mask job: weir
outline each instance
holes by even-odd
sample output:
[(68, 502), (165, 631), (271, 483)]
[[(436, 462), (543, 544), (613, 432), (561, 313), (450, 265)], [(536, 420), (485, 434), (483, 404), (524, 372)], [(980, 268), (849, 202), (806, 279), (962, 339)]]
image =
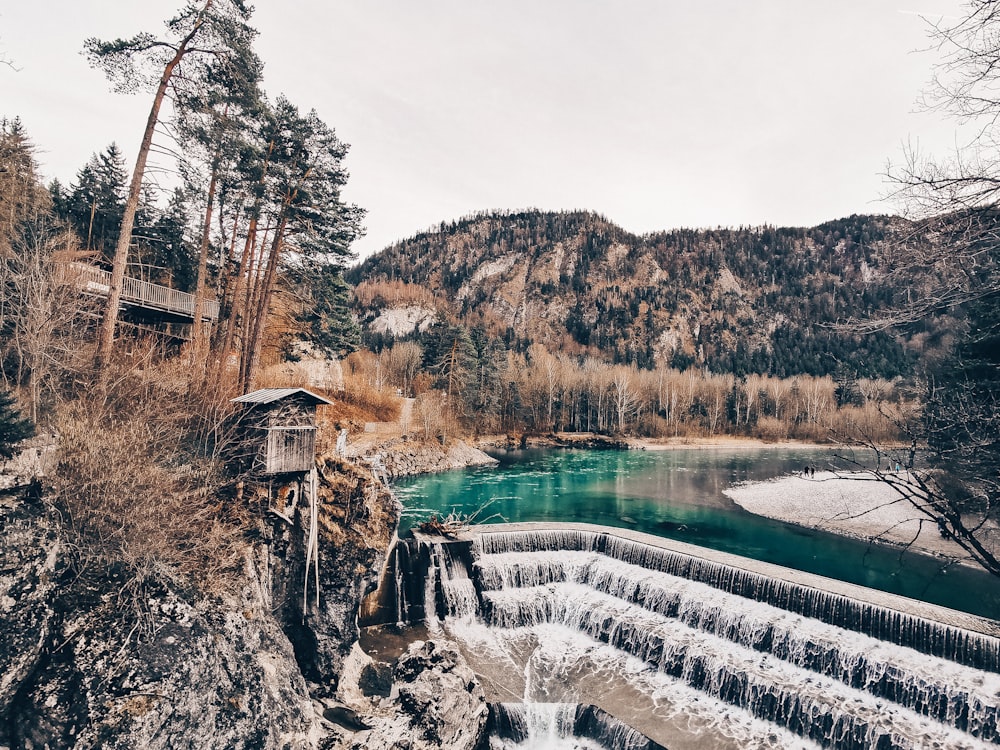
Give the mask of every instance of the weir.
[[(578, 524), (507, 524), (475, 527), (455, 541), (420, 537), (400, 542), (395, 554), (396, 611), (383, 621), (426, 622), (432, 631), (440, 628), (481, 655), (491, 648), (502, 653), (497, 662), (523, 662), (523, 682), (506, 691), (522, 690), (524, 703), (575, 700), (573, 689), (552, 688), (560, 679), (587, 687), (582, 665), (598, 649), (610, 649), (594, 668), (617, 663), (614, 682), (637, 695), (694, 694), (707, 704), (731, 706), (761, 722), (822, 746), (842, 748), (979, 747), (1000, 743), (1000, 629), (995, 621), (785, 568), (635, 532)], [(659, 697), (627, 719), (653, 741), (676, 748), (657, 716)], [(545, 653), (546, 646), (564, 638), (584, 656), (579, 659)], [(758, 746), (785, 746), (787, 738)], [(562, 670), (557, 681), (546, 672)]]

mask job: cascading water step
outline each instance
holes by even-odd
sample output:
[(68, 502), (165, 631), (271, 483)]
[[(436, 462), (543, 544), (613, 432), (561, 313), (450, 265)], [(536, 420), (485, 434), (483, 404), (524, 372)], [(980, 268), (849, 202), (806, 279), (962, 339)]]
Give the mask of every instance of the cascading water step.
[(490, 750), (631, 750), (667, 750), (663, 746), (646, 737), (636, 730), (595, 706), (565, 703), (495, 703), (490, 705), (490, 716), (487, 728), (490, 735)]
[(700, 732), (718, 732), (718, 747), (730, 747), (941, 748), (972, 748), (1000, 742), (1000, 646), (995, 623), (846, 585), (750, 561), (743, 569), (739, 559), (663, 540), (597, 528), (507, 530), (482, 526), (457, 543), (415, 539), (407, 558), (425, 560), (425, 567), (405, 574), (423, 576), (423, 602), (406, 604), (462, 643), (503, 700), (593, 703), (622, 717), (655, 741), (680, 750)]

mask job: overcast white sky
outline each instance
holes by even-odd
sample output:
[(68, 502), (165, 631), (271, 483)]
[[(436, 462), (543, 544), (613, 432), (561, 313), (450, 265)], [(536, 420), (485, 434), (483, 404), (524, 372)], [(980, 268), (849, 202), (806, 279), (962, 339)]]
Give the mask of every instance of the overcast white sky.
[[(934, 113), (915, 113), (915, 102), (937, 57), (928, 51), (922, 14), (932, 19), (959, 14), (957, 0), (823, 0), (257, 0), (254, 18), (269, 96), (284, 93), (304, 111), (314, 107), (350, 146), (348, 200), (367, 209), (367, 236), (355, 246), (361, 257), (437, 223), (480, 210), (504, 208), (593, 209), (635, 233), (674, 228), (757, 224), (810, 225), (853, 213), (888, 212), (881, 173), (909, 138), (940, 154), (954, 146), (954, 124)], [(149, 97), (113, 95), (101, 73), (89, 68), (80, 51), (85, 37), (113, 38), (145, 30), (158, 32), (183, 0), (0, 0), (0, 52), (18, 67), (16, 72), (0, 65), (0, 117), (20, 116), (37, 146), (44, 176), (70, 182), (89, 156), (115, 140), (132, 162), (148, 112)]]

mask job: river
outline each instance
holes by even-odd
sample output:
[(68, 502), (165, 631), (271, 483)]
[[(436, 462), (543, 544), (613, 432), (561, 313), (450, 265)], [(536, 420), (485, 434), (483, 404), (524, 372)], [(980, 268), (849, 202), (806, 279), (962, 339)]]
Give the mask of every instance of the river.
[(750, 514), (721, 493), (726, 488), (740, 482), (764, 480), (801, 470), (806, 464), (824, 468), (839, 466), (836, 451), (779, 446), (755, 449), (697, 448), (662, 451), (528, 450), (496, 453), (500, 466), (419, 476), (398, 481), (394, 488), (404, 504), (401, 532), (435, 513), (479, 514), (479, 521), (537, 521), (590, 523), (631, 529), (728, 552), (890, 592), (995, 619), (1000, 619), (1000, 587), (992, 576), (965, 566), (946, 567), (936, 558), (886, 546), (871, 544)]

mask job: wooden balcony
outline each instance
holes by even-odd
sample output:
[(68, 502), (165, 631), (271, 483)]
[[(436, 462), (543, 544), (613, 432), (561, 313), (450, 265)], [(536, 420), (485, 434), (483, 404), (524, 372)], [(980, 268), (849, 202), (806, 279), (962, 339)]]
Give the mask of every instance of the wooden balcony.
[[(121, 299), (122, 306), (130, 306), (177, 318), (184, 322), (192, 322), (195, 308), (195, 295), (179, 291), (165, 286), (130, 277), (124, 277)], [(84, 263), (72, 262), (65, 265), (66, 280), (80, 288), (84, 293), (107, 297), (110, 291), (111, 272)], [(219, 302), (207, 299), (203, 303), (202, 321), (215, 322), (219, 316)]]

